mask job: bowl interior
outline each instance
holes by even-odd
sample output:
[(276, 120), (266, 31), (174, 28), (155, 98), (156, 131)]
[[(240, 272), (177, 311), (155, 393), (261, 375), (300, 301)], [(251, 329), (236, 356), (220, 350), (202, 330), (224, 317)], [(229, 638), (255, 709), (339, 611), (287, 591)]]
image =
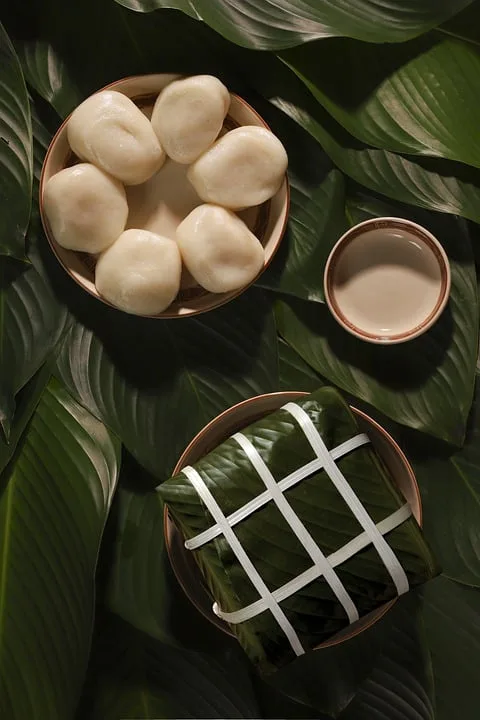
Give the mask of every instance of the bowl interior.
[[(188, 167), (167, 159), (160, 171), (143, 184), (126, 188), (129, 207), (128, 227), (145, 229), (172, 237), (179, 223), (196, 207), (203, 203), (186, 178)], [(53, 139), (45, 158), (40, 185), (40, 211), (46, 235), (57, 258), (74, 280), (92, 295), (107, 303), (95, 289), (94, 276), (96, 256), (64, 249), (56, 243), (45, 215), (42, 201), (45, 184), (57, 172), (78, 162), (68, 145), (67, 134), (68, 117)], [(282, 238), (288, 217), (289, 201), (288, 183), (286, 177), (281, 187), (274, 197), (262, 205), (237, 213), (263, 244), (265, 251), (265, 268), (271, 260)], [(182, 278), (181, 291), (171, 306), (157, 317), (168, 318), (197, 314), (217, 307), (239, 295), (245, 288), (228, 293), (212, 294), (200, 287), (184, 268)], [(106, 86), (132, 98), (146, 115), (150, 116), (157, 96), (164, 87), (180, 76), (169, 74), (158, 74), (123, 79)], [(231, 106), (221, 134), (241, 125), (254, 125), (268, 127), (256, 111), (237, 95), (231, 94)]]
[[(264, 395), (243, 402), (229, 409), (210, 422), (192, 441), (181, 456), (174, 470), (174, 475), (188, 464), (193, 464), (224, 441), (231, 435), (285, 404), (307, 394), (300, 392), (283, 392)], [(185, 593), (193, 604), (207, 619), (224, 632), (232, 634), (229, 626), (212, 611), (212, 600), (192, 553), (185, 549), (183, 538), (165, 508), (165, 536), (167, 549), (172, 567), (177, 578)], [(416, 519), (421, 525), (422, 515), (420, 494), (413, 471), (406, 457), (393, 439), (382, 427), (363, 412), (353, 408), (361, 431), (368, 433), (374, 447), (391, 473), (399, 489), (409, 503)], [(319, 646), (323, 648), (342, 642), (356, 635), (380, 619), (395, 601), (393, 600), (352, 624)]]
[(448, 298), (449, 284), (448, 261), (443, 250), (436, 239), (427, 231), (411, 222), (386, 218), (362, 223), (347, 233), (334, 248), (327, 264), (325, 279), (325, 289), (330, 307), (337, 320), (349, 331), (364, 339), (376, 342), (401, 342), (416, 336), (430, 327), (442, 311)]

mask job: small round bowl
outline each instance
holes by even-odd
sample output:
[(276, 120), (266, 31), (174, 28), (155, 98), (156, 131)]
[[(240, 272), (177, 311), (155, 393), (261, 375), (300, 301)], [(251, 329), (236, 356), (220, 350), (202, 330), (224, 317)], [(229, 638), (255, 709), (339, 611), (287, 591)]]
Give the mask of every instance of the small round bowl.
[(381, 344), (397, 344), (413, 339), (428, 330), (440, 316), (448, 301), (451, 279), (448, 259), (439, 241), (426, 229), (410, 221), (401, 218), (386, 217), (365, 221), (353, 227), (342, 236), (329, 255), (324, 271), (324, 288), (326, 301), (335, 319), (345, 330), (365, 341)]
[[(180, 165), (168, 159), (160, 171), (142, 185), (126, 187), (129, 210), (127, 228), (142, 228), (172, 237), (178, 225), (192, 210), (203, 202), (194, 191), (186, 176), (189, 165)], [(45, 157), (41, 174), (39, 195), (40, 213), (46, 236), (57, 259), (71, 277), (86, 291), (106, 304), (111, 305), (96, 290), (94, 279), (96, 256), (64, 249), (55, 241), (44, 210), (43, 196), (45, 185), (50, 178), (61, 170), (79, 161), (69, 147), (67, 136), (68, 117), (54, 136)], [(288, 218), (290, 196), (287, 176), (275, 196), (265, 203), (238, 213), (265, 248), (265, 262), (261, 274), (271, 262), (284, 234)], [(214, 309), (238, 296), (257, 280), (259, 276), (246, 286), (231, 292), (219, 294), (210, 293), (200, 287), (184, 268), (180, 293), (171, 305), (163, 312), (153, 317), (167, 319), (192, 316)], [(149, 118), (157, 96), (164, 87), (182, 76), (171, 74), (154, 74), (150, 75), (129, 77), (114, 82), (98, 91), (112, 89), (129, 96)], [(269, 128), (263, 119), (245, 100), (231, 92), (231, 105), (221, 134), (238, 126), (253, 125)]]
[[(229, 408), (206, 425), (188, 445), (175, 467), (174, 474), (178, 473), (187, 465), (192, 465), (215, 448), (233, 434), (281, 407), (285, 404), (308, 394), (304, 392), (277, 392), (254, 397)], [(208, 591), (192, 552), (184, 548), (184, 538), (174, 523), (165, 506), (164, 521), (164, 530), (166, 546), (172, 568), (180, 585), (187, 596), (200, 613), (219, 629), (233, 636), (228, 624), (218, 617), (212, 610), (212, 598)], [(412, 508), (412, 512), (418, 523), (422, 525), (422, 507), (420, 493), (413, 470), (406, 457), (394, 439), (376, 422), (360, 410), (351, 408), (355, 415), (361, 431), (368, 434), (373, 446), (389, 470), (398, 488)], [(345, 641), (352, 638), (368, 628), (380, 619), (392, 606), (397, 600), (393, 600), (364, 616), (314, 649), (325, 648)]]

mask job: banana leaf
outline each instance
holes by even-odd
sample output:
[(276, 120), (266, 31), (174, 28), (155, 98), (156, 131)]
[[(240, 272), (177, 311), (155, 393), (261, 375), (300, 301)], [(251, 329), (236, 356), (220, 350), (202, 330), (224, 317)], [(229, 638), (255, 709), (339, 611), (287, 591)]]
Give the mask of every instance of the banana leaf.
[[(312, 560), (274, 502), (270, 501), (235, 525), (233, 530), (270, 592), (281, 587), (312, 567)], [(324, 555), (328, 557), (358, 536), (364, 529), (325, 471), (320, 469), (284, 491), (284, 496)], [(226, 517), (265, 491), (265, 485), (242, 448), (234, 438), (229, 438), (194, 465), (195, 469)], [(321, 576), (281, 601), (281, 609), (295, 631), (304, 650), (311, 650), (349, 625), (347, 613), (327, 581)], [(276, 483), (316, 457), (303, 431), (287, 410), (281, 409), (242, 430), (269, 469)], [(336, 460), (337, 465), (376, 525), (401, 508), (405, 502), (376, 452), (367, 443)], [(192, 551), (213, 597), (223, 612), (234, 612), (258, 600), (259, 596), (224, 535), (219, 534), (211, 541)], [(361, 617), (397, 596), (397, 587), (373, 545), (368, 545), (335, 567), (335, 571)], [(231, 627), (247, 654), (260, 671), (268, 673), (294, 659), (295, 653), (286, 635), (270, 611), (263, 612)], [(334, 388), (323, 387), (295, 403), (306, 412), (329, 451), (360, 433), (357, 422), (349, 407)], [(215, 522), (185, 473), (181, 472), (157, 488), (183, 535), (188, 540), (213, 526)], [(413, 516), (387, 533), (386, 539), (404, 570), (410, 587), (417, 586), (437, 574), (436, 563)]]

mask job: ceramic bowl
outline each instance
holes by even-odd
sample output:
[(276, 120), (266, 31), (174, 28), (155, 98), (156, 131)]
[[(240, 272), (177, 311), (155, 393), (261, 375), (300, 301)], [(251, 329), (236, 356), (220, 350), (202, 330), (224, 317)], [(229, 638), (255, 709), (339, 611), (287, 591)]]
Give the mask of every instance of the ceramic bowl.
[(325, 298), (334, 317), (343, 328), (360, 339), (373, 343), (388, 344), (400, 343), (413, 339), (428, 330), (437, 320), (446, 306), (450, 290), (450, 269), (448, 259), (439, 241), (426, 229), (410, 221), (399, 218), (384, 217), (365, 221), (352, 228), (341, 237), (332, 250), (326, 264), (324, 276)]
[[(192, 209), (202, 203), (187, 179), (186, 174), (189, 166), (176, 164), (168, 158), (161, 170), (144, 184), (126, 188), (130, 211), (127, 227), (143, 228), (169, 236), (173, 235), (178, 225)], [(41, 217), (46, 236), (55, 255), (63, 267), (82, 288), (101, 301), (110, 305), (97, 291), (94, 284), (95, 256), (64, 249), (56, 243), (44, 211), (43, 194), (46, 182), (59, 171), (78, 162), (68, 145), (67, 134), (68, 117), (55, 135), (46, 154), (41, 175), (39, 196)], [(271, 261), (285, 232), (289, 208), (289, 187), (286, 176), (282, 186), (272, 199), (261, 205), (238, 213), (263, 244), (265, 251), (265, 261), (263, 271)], [(239, 295), (256, 280), (241, 289), (221, 294), (210, 293), (198, 286), (189, 274), (183, 271), (181, 292), (169, 308), (155, 317), (162, 318), (172, 318), (196, 315), (219, 307)], [(101, 89), (113, 89), (131, 98), (147, 116), (151, 115), (156, 97), (165, 86), (181, 76), (170, 73), (130, 77), (119, 80)], [(232, 93), (230, 109), (224, 123), (223, 132), (242, 125), (268, 126), (256, 111), (243, 99)]]
[[(279, 408), (285, 404), (308, 394), (303, 392), (279, 392), (258, 396), (237, 404), (216, 417), (199, 432), (188, 446), (178, 461), (173, 474), (179, 473), (184, 466), (193, 464), (214, 449), (231, 435)], [(171, 565), (178, 581), (186, 595), (201, 614), (217, 627), (228, 634), (233, 635), (228, 625), (213, 612), (212, 607), (213, 600), (207, 589), (192, 553), (184, 548), (184, 540), (165, 507), (164, 525), (165, 541)], [(420, 493), (413, 470), (403, 452), (393, 438), (376, 422), (360, 410), (352, 408), (358, 422), (360, 430), (368, 434), (373, 445), (389, 470), (399, 489), (412, 508), (412, 512), (418, 523), (422, 525), (422, 507)], [(357, 635), (379, 620), (391, 607), (396, 600), (392, 600), (349, 626), (317, 647), (323, 648), (340, 643)]]

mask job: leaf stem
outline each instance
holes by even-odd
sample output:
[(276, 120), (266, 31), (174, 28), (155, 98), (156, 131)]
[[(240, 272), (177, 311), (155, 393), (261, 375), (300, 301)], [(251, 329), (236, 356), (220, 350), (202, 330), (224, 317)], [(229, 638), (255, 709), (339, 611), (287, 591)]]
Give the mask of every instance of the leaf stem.
[(438, 32), (449, 36), (459, 40), (467, 42), (477, 47), (480, 47), (480, 42), (471, 38), (453, 32), (442, 27), (434, 28), (434, 32)]

